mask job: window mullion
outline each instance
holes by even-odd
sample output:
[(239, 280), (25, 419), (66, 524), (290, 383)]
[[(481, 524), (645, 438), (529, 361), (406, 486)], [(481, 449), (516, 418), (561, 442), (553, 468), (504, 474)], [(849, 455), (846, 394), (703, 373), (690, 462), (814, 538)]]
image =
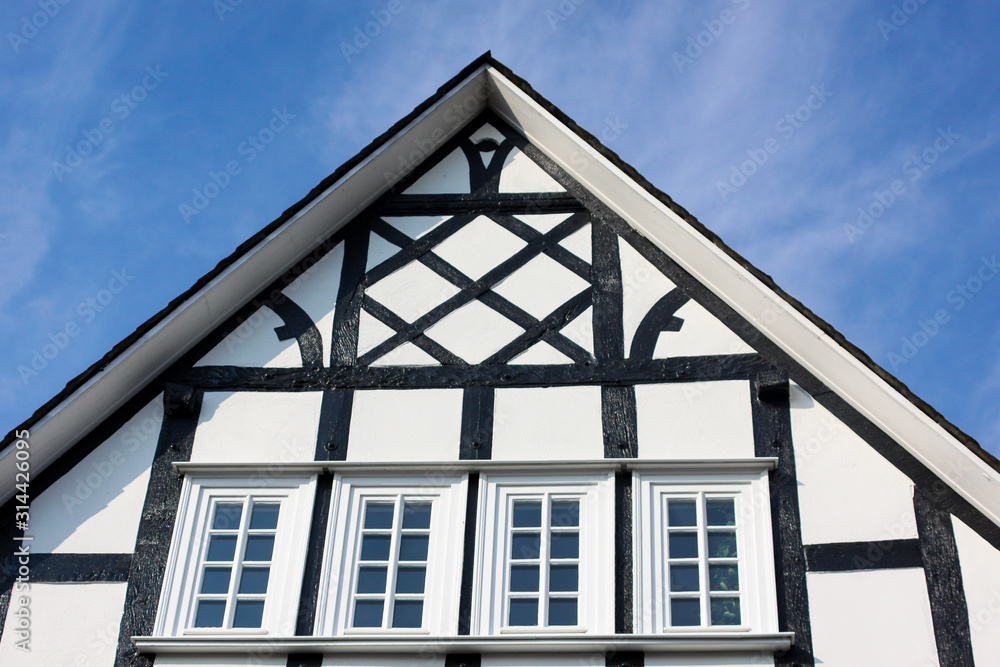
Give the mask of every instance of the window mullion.
[(700, 598), (702, 614), (701, 625), (705, 627), (710, 625), (710, 605), (709, 582), (707, 524), (706, 496), (704, 492), (698, 492), (697, 521), (700, 546), (699, 569), (701, 588)]
[(236, 605), (236, 600), (239, 582), (242, 575), (243, 563), (243, 558), (249, 527), (249, 515), (252, 510), (252, 499), (250, 495), (244, 498), (242, 514), (235, 547), (229, 590), (227, 596), (226, 618), (223, 627), (232, 629), (234, 620)]
[(550, 506), (552, 494), (546, 493), (542, 497), (542, 504), (541, 509), (542, 513), (541, 522), (539, 558), (539, 627), (548, 627), (549, 588), (550, 550), (552, 537), (551, 530), (551, 510)]
[(383, 615), (383, 628), (392, 628), (396, 582), (399, 564), (399, 553), (401, 545), (402, 514), (404, 502), (401, 495), (396, 495), (394, 502), (394, 509), (393, 524), (390, 551), (390, 556), (387, 569), (386, 590), (385, 600), (386, 608)]

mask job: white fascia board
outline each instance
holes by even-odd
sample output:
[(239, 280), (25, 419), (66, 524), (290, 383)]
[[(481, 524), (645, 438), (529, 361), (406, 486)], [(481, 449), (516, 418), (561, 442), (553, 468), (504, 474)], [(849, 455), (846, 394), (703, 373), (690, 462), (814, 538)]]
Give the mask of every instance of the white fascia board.
[[(379, 197), (453, 135), (486, 106), (491, 84), (484, 67), (479, 67), (396, 134), (180, 305), (103, 369), (30, 427), (31, 469), (36, 475), (88, 433), (252, 298)], [(0, 454), (0, 479), (15, 480), (14, 442)], [(0, 503), (9, 499), (15, 493), (12, 482), (0, 489)]]
[(494, 110), (522, 132), (540, 150), (744, 318), (750, 322), (791, 357), (902, 446), (988, 517), (1000, 526), (1000, 474), (822, 330), (740, 264), (636, 182), (496, 70), (490, 69), (495, 97), (490, 101)]

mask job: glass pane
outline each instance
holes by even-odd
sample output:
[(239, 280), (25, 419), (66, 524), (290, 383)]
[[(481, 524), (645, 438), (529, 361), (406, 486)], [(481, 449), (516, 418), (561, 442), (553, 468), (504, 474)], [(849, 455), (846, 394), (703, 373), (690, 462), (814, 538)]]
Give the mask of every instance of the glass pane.
[(201, 600), (198, 604), (194, 627), (222, 627), (224, 618), (226, 602), (222, 600)]
[(219, 530), (234, 530), (239, 529), (243, 506), (242, 503), (220, 503), (216, 505), (212, 525), (212, 529)]
[(517, 500), (513, 502), (512, 519), (512, 526), (516, 528), (521, 527), (541, 527), (541, 501)]
[(669, 558), (694, 558), (698, 557), (698, 540), (697, 533), (681, 533), (671, 532), (669, 536)]
[(738, 567), (735, 565), (720, 565), (712, 564), (709, 566), (710, 584), (710, 590), (715, 591), (739, 591), (739, 586)]
[(272, 530), (276, 529), (280, 506), (278, 503), (263, 503), (254, 505), (252, 510), (249, 528), (253, 530)]
[(692, 526), (696, 526), (697, 518), (696, 504), (694, 499), (670, 499), (668, 502), (668, 525), (672, 527)]
[(711, 621), (712, 625), (740, 625), (741, 621), (739, 598), (721, 597), (714, 597), (710, 599), (711, 617)]
[(532, 533), (516, 533), (512, 536), (511, 549), (511, 558), (515, 560), (538, 559), (540, 552), (540, 542), (539, 533), (536, 532)]
[(223, 594), (228, 593), (231, 572), (231, 568), (227, 567), (207, 567), (204, 572), (201, 589), (200, 593), (209, 594)]
[(364, 535), (362, 540), (361, 555), (361, 560), (366, 561), (387, 561), (389, 558), (391, 539), (391, 535)]
[(558, 527), (574, 527), (579, 526), (579, 501), (575, 500), (553, 500), (551, 507), (551, 525)]
[(364, 529), (391, 529), (394, 515), (394, 504), (387, 502), (369, 502), (366, 506)]
[(264, 600), (237, 600), (233, 623), (233, 627), (238, 628), (261, 628), (264, 605)]
[(240, 594), (266, 594), (269, 576), (269, 568), (265, 567), (245, 567), (242, 572), (238, 592)]
[(549, 600), (549, 611), (548, 626), (573, 626), (577, 625), (577, 600), (574, 598), (557, 598)]
[(737, 546), (735, 532), (708, 532), (708, 558), (733, 558), (737, 557)]
[(270, 561), (273, 552), (274, 540), (274, 535), (250, 535), (247, 539), (244, 561)]
[(397, 628), (417, 628), (421, 627), (423, 602), (420, 600), (398, 600), (394, 603), (392, 627)]
[(700, 600), (696, 599), (672, 599), (670, 607), (671, 609), (671, 626), (696, 626), (700, 625)]
[(734, 499), (707, 499), (706, 516), (708, 526), (736, 526), (735, 515)]
[(383, 605), (383, 600), (357, 600), (355, 607), (355, 612), (354, 616), (353, 627), (381, 627), (382, 623)]
[(399, 561), (426, 561), (428, 552), (429, 536), (425, 534), (404, 534), (401, 538)]
[(578, 565), (550, 565), (550, 575), (549, 590), (555, 592), (574, 592), (578, 590)]
[(700, 589), (699, 580), (699, 568), (697, 564), (691, 565), (670, 565), (670, 591), (674, 592), (691, 591), (697, 591)]
[(402, 529), (429, 529), (431, 516), (432, 503), (422, 502), (418, 503), (414, 502), (406, 502), (404, 505)]
[(397, 573), (396, 588), (396, 594), (420, 594), (424, 593), (425, 587), (425, 582), (426, 568), (422, 566), (420, 567), (400, 567)]
[(511, 565), (511, 573), (510, 590), (513, 592), (538, 592), (539, 588), (539, 565)]
[(386, 589), (387, 567), (360, 567), (357, 589), (357, 593), (361, 594), (384, 593)]
[(538, 600), (535, 598), (527, 599), (511, 599), (509, 609), (509, 618), (508, 625), (513, 626), (536, 626), (538, 623)]
[(553, 533), (551, 545), (551, 558), (579, 558), (579, 534), (574, 532), (572, 533)]
[(210, 537), (208, 552), (206, 558), (207, 561), (232, 561), (234, 557), (237, 538), (235, 535), (214, 535)]

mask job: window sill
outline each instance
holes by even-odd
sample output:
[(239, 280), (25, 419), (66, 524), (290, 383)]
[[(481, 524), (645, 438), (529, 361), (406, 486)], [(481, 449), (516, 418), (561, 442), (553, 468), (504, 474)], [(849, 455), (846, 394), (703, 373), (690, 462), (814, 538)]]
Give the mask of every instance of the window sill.
[(794, 633), (701, 632), (675, 633), (667, 635), (602, 635), (555, 637), (549, 634), (526, 634), (483, 637), (372, 636), (310, 637), (170, 637), (132, 637), (139, 653), (163, 655), (201, 653), (258, 654), (262, 651), (281, 654), (297, 653), (336, 654), (340, 653), (379, 654), (419, 653), (430, 651), (479, 653), (483, 654), (642, 651), (662, 653), (703, 651), (724, 652), (766, 651), (777, 652), (788, 650), (793, 643)]

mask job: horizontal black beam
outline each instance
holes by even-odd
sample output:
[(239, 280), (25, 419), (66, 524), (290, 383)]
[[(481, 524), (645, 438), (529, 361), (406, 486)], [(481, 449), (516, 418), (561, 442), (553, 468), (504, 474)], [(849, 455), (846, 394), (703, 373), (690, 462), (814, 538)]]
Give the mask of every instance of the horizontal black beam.
[(31, 554), (29, 562), (30, 572), (30, 580), (35, 583), (76, 583), (99, 582), (123, 582), (128, 581), (132, 560), (132, 554), (124, 553), (90, 553), (86, 554), (68, 553), (43, 553), (39, 554)]
[(533, 194), (511, 193), (491, 194), (481, 192), (472, 194), (434, 195), (399, 195), (379, 206), (378, 215), (421, 215), (441, 213), (467, 213), (477, 210), (518, 214), (545, 213), (585, 210), (583, 204), (569, 194), (559, 193), (554, 194), (544, 193)]
[(840, 572), (908, 568), (921, 568), (923, 564), (919, 539), (901, 539), (877, 541), (841, 543), (813, 544), (804, 546), (808, 572)]
[(768, 366), (767, 362), (754, 354), (675, 358), (659, 360), (606, 360), (570, 365), (529, 365), (406, 367), (362, 367), (346, 366), (330, 368), (249, 368), (230, 366), (205, 366), (192, 368), (183, 373), (183, 381), (205, 390), (304, 391), (344, 388), (441, 388), (475, 386), (517, 387), (586, 384), (616, 385), (746, 379)]

